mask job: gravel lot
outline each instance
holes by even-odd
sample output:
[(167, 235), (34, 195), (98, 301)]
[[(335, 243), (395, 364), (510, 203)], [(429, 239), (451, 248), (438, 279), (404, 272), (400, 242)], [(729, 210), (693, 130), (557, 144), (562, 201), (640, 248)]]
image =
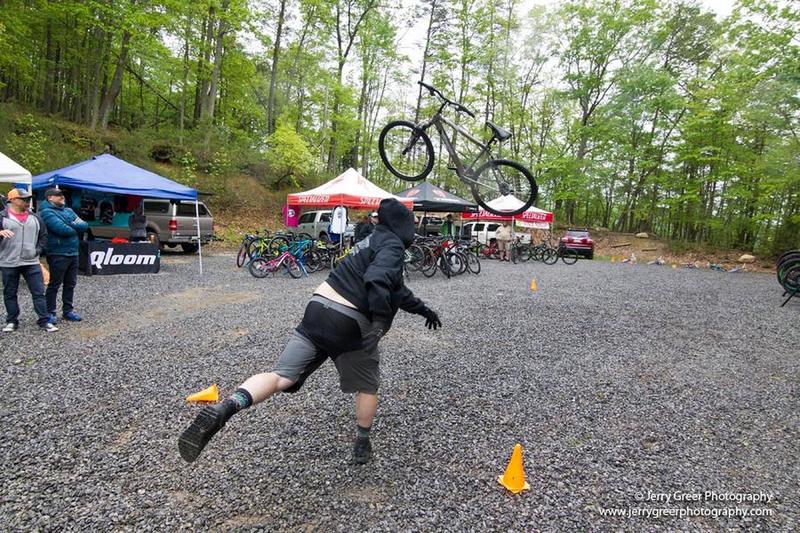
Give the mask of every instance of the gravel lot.
[[(429, 333), (422, 318), (401, 313), (382, 343), (384, 380), (378, 417), (373, 432), (374, 460), (362, 468), (349, 463), (354, 429), (351, 397), (340, 393), (334, 367), (327, 362), (299, 394), (279, 396), (234, 418), (192, 466), (180, 460), (176, 438), (200, 408), (185, 403), (184, 396), (217, 382), (226, 396), (250, 374), (269, 369), (323, 274), (300, 280), (281, 278), (258, 280), (233, 265), (233, 255), (205, 256), (205, 277), (199, 278), (194, 258), (168, 254), (158, 275), (79, 278), (76, 304), (86, 320), (50, 335), (37, 332), (28, 295), (22, 290), (22, 330), (0, 338), (2, 413), (0, 517), (5, 529), (136, 530), (212, 529), (441, 531), (488, 530), (795, 530), (800, 529), (800, 409), (800, 299), (780, 309), (780, 290), (773, 275), (735, 274), (582, 261), (574, 266), (484, 262), (482, 274), (451, 279), (413, 277), (409, 286), (440, 313), (445, 329)], [(607, 517), (603, 508), (768, 509), (770, 517)], [(767, 493), (771, 503), (636, 501), (647, 493)], [(530, 492), (512, 496), (496, 483), (517, 441), (523, 445)], [(528, 290), (534, 276), (540, 290)]]

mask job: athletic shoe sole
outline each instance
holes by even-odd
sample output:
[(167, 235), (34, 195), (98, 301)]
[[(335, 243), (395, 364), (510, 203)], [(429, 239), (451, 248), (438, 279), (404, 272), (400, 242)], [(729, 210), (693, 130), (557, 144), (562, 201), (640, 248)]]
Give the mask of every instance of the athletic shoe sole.
[(182, 458), (189, 463), (195, 461), (213, 436), (224, 426), (224, 422), (220, 423), (223, 416), (211, 407), (204, 407), (200, 412), (192, 423), (180, 436), (178, 442), (179, 451)]

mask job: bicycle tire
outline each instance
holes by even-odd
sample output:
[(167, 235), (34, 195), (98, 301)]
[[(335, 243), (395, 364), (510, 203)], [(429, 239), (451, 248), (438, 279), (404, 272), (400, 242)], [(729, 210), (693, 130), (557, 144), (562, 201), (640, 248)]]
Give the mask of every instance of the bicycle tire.
[(243, 242), (237, 254), (236, 261), (237, 268), (241, 268), (244, 264), (248, 256), (247, 251), (247, 245)]
[(557, 250), (551, 249), (543, 250), (542, 257), (542, 262), (548, 265), (553, 265), (558, 261), (559, 255)]
[(579, 254), (574, 250), (567, 249), (563, 249), (559, 254), (561, 258), (562, 262), (568, 265), (573, 265), (577, 262), (579, 258)]
[(292, 258), (287, 257), (283, 265), (286, 270), (291, 277), (295, 279), (299, 279), (303, 274), (302, 268), (298, 262)]
[(454, 252), (460, 262), (460, 265), (456, 274), (461, 275), (467, 271), (467, 259), (465, 253), (458, 251), (460, 252)]
[[(533, 176), (527, 168), (517, 162), (503, 159), (495, 159), (487, 162), (475, 172), (475, 178), (468, 181), (473, 197), (480, 206), (487, 211), (500, 216), (514, 216), (522, 213), (535, 203), (538, 196), (538, 186)], [(492, 208), (487, 204), (492, 200), (510, 194), (523, 201), (523, 205), (514, 211), (503, 211)], [(498, 170), (503, 167), (509, 167), (523, 175), (516, 185), (510, 185), (503, 176), (502, 171)], [(488, 195), (488, 193), (496, 190), (496, 194)], [(499, 179), (503, 183), (496, 183)]]
[(466, 254), (467, 262), (467, 267), (468, 271), (476, 275), (480, 273), (481, 267), (480, 260), (476, 254), (472, 253)]
[(431, 259), (430, 263), (422, 267), (422, 272), (425, 277), (433, 277), (439, 268), (439, 258), (432, 254), (431, 255)]
[(261, 279), (265, 278), (271, 273), (267, 268), (268, 259), (263, 258), (259, 257), (254, 259), (250, 262), (248, 266), (248, 270), (253, 277)]
[(303, 261), (305, 265), (307, 272), (310, 273), (317, 272), (323, 268), (323, 262), (322, 255), (316, 250), (307, 250), (303, 256)]
[(262, 256), (265, 251), (269, 249), (269, 242), (263, 238), (256, 238), (251, 241), (248, 245), (247, 250), (247, 255), (250, 261)]
[[(383, 128), (379, 136), (378, 143), (379, 155), (386, 168), (395, 176), (407, 181), (419, 181), (428, 176), (433, 168), (434, 162), (434, 151), (432, 143), (428, 135), (414, 124), (408, 121), (399, 120), (390, 122)], [(398, 157), (406, 157), (406, 152), (411, 148), (417, 149), (420, 139), (424, 146), (426, 160), (421, 172), (414, 174), (405, 173), (398, 169), (399, 161)], [(409, 138), (405, 147), (399, 155), (387, 154), (387, 137), (394, 133), (401, 139)], [(408, 129), (407, 133), (403, 133), (402, 129)], [(390, 159), (395, 158), (394, 164)], [(391, 131), (396, 128), (396, 132)]]
[(407, 264), (408, 269), (411, 271), (416, 271), (420, 270), (425, 263), (426, 256), (425, 255), (425, 248), (417, 244), (412, 244), (408, 249), (411, 255), (411, 260)]
[(281, 247), (286, 246), (284, 247), (288, 248), (290, 244), (290, 240), (285, 236), (274, 236), (269, 242), (267, 248), (267, 252), (269, 256), (274, 257), (278, 257), (282, 252)]

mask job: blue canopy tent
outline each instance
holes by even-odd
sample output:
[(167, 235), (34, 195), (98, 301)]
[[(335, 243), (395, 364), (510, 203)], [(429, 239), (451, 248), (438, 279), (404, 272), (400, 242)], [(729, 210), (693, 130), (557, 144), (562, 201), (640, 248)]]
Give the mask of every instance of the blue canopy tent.
[(202, 253), (199, 217), (198, 191), (180, 184), (117, 158), (109, 154), (103, 154), (73, 165), (32, 177), (32, 187), (34, 191), (49, 188), (71, 187), (114, 194), (133, 195), (148, 198), (159, 198), (175, 200), (189, 200), (195, 202), (198, 239), (200, 272), (202, 275)]

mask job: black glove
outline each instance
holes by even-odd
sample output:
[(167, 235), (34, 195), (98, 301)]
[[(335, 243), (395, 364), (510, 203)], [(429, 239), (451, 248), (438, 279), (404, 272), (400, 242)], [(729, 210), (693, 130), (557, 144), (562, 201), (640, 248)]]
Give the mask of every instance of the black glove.
[(421, 314), (427, 319), (425, 324), (427, 328), (435, 330), (443, 325), (442, 324), (436, 312), (426, 306)]
[(363, 349), (366, 353), (370, 353), (374, 352), (380, 339), (385, 333), (388, 328), (385, 322), (381, 321), (373, 321), (371, 327), (362, 338), (362, 345)]

